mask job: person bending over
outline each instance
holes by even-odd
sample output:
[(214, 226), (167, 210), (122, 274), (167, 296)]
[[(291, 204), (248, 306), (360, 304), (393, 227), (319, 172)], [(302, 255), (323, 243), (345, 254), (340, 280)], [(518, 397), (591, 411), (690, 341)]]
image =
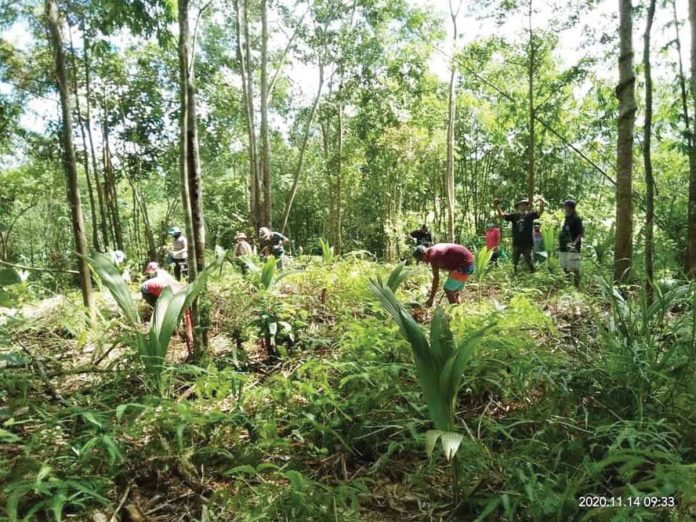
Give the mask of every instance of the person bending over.
[(284, 267), (284, 247), (288, 242), (288, 238), (280, 233), (271, 231), (268, 227), (262, 227), (258, 230), (262, 248), (261, 253), (265, 261), (272, 254), (278, 261), (277, 266), (281, 271)]
[(474, 256), (468, 249), (461, 245), (450, 243), (441, 243), (429, 247), (417, 246), (414, 251), (414, 257), (420, 261), (431, 264), (433, 279), (432, 286), (426, 306), (431, 307), (437, 292), (439, 283), (439, 270), (448, 270), (448, 277), (444, 285), (444, 290), (450, 304), (460, 304), (460, 292), (464, 287), (466, 282), (475, 269)]
[[(145, 269), (145, 273), (147, 277), (146, 281), (141, 285), (141, 294), (143, 298), (150, 306), (154, 308), (159, 297), (165, 288), (169, 287), (174, 294), (183, 289), (183, 285), (172, 277), (169, 272), (159, 267), (158, 262), (149, 262)], [(192, 320), (190, 310), (187, 309), (184, 316), (185, 335), (184, 338), (190, 356), (193, 354), (193, 335)]]

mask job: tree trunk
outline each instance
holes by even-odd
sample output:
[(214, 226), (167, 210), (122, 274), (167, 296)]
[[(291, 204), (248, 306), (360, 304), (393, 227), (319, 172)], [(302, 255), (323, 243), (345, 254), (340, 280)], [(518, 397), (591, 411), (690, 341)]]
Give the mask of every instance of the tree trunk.
[(261, 0), (261, 16), (262, 28), (261, 51), (260, 92), (260, 116), (261, 120), (260, 124), (261, 146), (261, 177), (263, 193), (263, 216), (264, 226), (272, 227), (272, 198), (271, 175), (270, 148), (268, 126), (268, 28), (267, 20), (268, 12), (268, 0)]
[(90, 67), (89, 56), (89, 43), (86, 34), (86, 24), (83, 23), (83, 45), (86, 97), (86, 119), (87, 133), (94, 176), (100, 215), (100, 226), (104, 249), (108, 248), (109, 243), (108, 226), (103, 190), (103, 185), (99, 179), (99, 172), (92, 133), (91, 122), (91, 101), (92, 97), (91, 92)]
[[(688, 255), (689, 265), (688, 274), (690, 278), (696, 278), (696, 136), (692, 132), (691, 137), (689, 157), (690, 171), (688, 215)], [(689, 0), (689, 15), (691, 35), (691, 79), (690, 83), (694, 115), (696, 112), (696, 0)]]
[(651, 153), (653, 92), (650, 56), (651, 40), (651, 33), (656, 6), (656, 0), (651, 0), (648, 8), (646, 26), (644, 37), (643, 59), (645, 74), (645, 106), (644, 129), (643, 152), (646, 189), (646, 211), (645, 254), (646, 290), (649, 302), (652, 302), (654, 273), (654, 183)]
[(46, 0), (46, 13), (51, 43), (53, 49), (56, 81), (59, 92), (62, 115), (62, 126), (61, 133), (63, 146), (64, 164), (67, 180), (68, 198), (71, 209), (72, 223), (77, 259), (79, 278), (84, 303), (93, 318), (95, 313), (92, 295), (92, 287), (89, 269), (86, 258), (88, 253), (81, 205), (75, 152), (73, 142), (73, 133), (71, 107), (67, 72), (61, 32), (61, 21), (56, 0)]
[(633, 209), (632, 194), (633, 146), (636, 106), (634, 90), (635, 79), (633, 67), (632, 18), (632, 0), (619, 0), (619, 18), (620, 22), (619, 31), (620, 48), (619, 63), (619, 82), (615, 91), (619, 101), (617, 152), (616, 205), (616, 231), (614, 259), (615, 263), (614, 279), (618, 282), (625, 281), (630, 274), (632, 263), (632, 234), (633, 230), (632, 215)]
[(190, 32), (188, 16), (189, 0), (179, 0), (178, 5), (179, 42), (178, 46), (180, 82), (180, 157), (179, 159), (182, 206), (186, 235), (188, 239), (189, 281), (195, 280), (197, 263), (193, 262), (196, 258), (196, 244), (193, 238), (193, 223), (189, 181), (190, 179), (189, 173), (190, 163), (188, 159), (189, 151), (188, 126), (189, 122), (188, 83)]
[(193, 240), (195, 244), (195, 252), (196, 272), (202, 271), (205, 266), (205, 226), (203, 204), (203, 193), (198, 134), (195, 77), (195, 49), (191, 48), (187, 78), (187, 100), (188, 108), (187, 112), (188, 162), (189, 196), (191, 200), (191, 211), (193, 231)]
[(335, 199), (336, 203), (335, 214), (334, 251), (335, 255), (340, 255), (342, 250), (342, 192), (343, 140), (343, 133), (344, 129), (343, 118), (343, 76), (340, 81), (338, 93), (338, 117), (336, 161), (336, 190)]
[(124, 250), (123, 236), (120, 218), (117, 185), (113, 167), (112, 158), (109, 141), (109, 131), (105, 114), (104, 121), (104, 161), (105, 183), (104, 189), (106, 201), (109, 211), (110, 220), (112, 227), (115, 244), (119, 250)]
[[(75, 99), (75, 104), (76, 114), (80, 131), (83, 150), (83, 166), (87, 186), (90, 211), (92, 223), (92, 237), (93, 247), (100, 252), (99, 231), (99, 226), (93, 188), (90, 176), (90, 158), (87, 147), (86, 135), (80, 105), (79, 91), (78, 87), (77, 74), (73, 74), (72, 77), (73, 90)], [(75, 51), (73, 46), (72, 33), (70, 33), (70, 46), (71, 64), (74, 72), (78, 70), (76, 63)]]
[(533, 38), (532, 16), (533, 14), (533, 0), (529, 0), (528, 21), (529, 38), (528, 49), (528, 100), (529, 122), (528, 162), (527, 183), (527, 196), (531, 205), (533, 206), (535, 189), (535, 119), (534, 94), (534, 78), (535, 56), (535, 48)]
[[(238, 0), (235, 0), (234, 5), (236, 13), (236, 24), (237, 52), (243, 86), (243, 95), (245, 106), (245, 113), (249, 145), (249, 171), (248, 182), (250, 217), (251, 224), (256, 231), (261, 225), (261, 217), (259, 213), (258, 153), (256, 135), (253, 94), (253, 87), (248, 25), (246, 4), (246, 0), (244, 0), (243, 14)], [(242, 26), (244, 30), (244, 46), (242, 46)]]
[(449, 4), (450, 14), (453, 29), (453, 57), (451, 61), (448, 102), (447, 150), (447, 159), (446, 174), (444, 183), (447, 212), (447, 241), (454, 242), (455, 237), (454, 230), (455, 208), (454, 152), (455, 144), (456, 106), (456, 95), (455, 91), (456, 83), (456, 69), (457, 65), (454, 56), (456, 52), (457, 30), (457, 17), (462, 4), (462, 0), (459, 1), (459, 5), (456, 11), (454, 9), (450, 0)]
[(324, 78), (323, 73), (323, 65), (320, 59), (319, 66), (319, 83), (316, 96), (309, 113), (305, 127), (303, 138), (299, 154), (299, 158), (294, 177), (292, 186), (287, 198), (286, 204), (282, 219), (281, 233), (284, 233), (285, 231), (294, 200), (296, 196), (303, 167), (305, 154), (310, 135), (311, 127), (320, 98), (322, 90)]
[(689, 114), (687, 89), (682, 56), (681, 41), (679, 27), (679, 20), (676, 7), (676, 0), (672, 0), (673, 16), (673, 21), (675, 29), (675, 38), (674, 42), (676, 47), (677, 53), (679, 77), (678, 80), (679, 81), (682, 109), (682, 116), (684, 120), (686, 138), (687, 142), (688, 150), (690, 150), (693, 141), (690, 128), (690, 119)]

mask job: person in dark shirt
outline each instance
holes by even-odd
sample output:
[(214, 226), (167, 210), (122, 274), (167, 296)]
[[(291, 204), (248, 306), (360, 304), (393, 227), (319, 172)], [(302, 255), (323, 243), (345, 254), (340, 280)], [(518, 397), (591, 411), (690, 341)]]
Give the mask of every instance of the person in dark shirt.
[(432, 239), (432, 235), (427, 225), (423, 224), (421, 228), (413, 231), (408, 235), (415, 243), (417, 245), (431, 246), (433, 241)]
[(451, 243), (441, 243), (428, 247), (420, 245), (415, 248), (414, 256), (419, 261), (431, 264), (433, 275), (433, 281), (429, 297), (426, 303), (426, 307), (431, 307), (437, 292), (439, 281), (439, 270), (448, 270), (448, 277), (444, 285), (444, 290), (450, 304), (460, 304), (460, 293), (469, 277), (475, 271), (475, 262), (473, 254), (463, 246)]
[(281, 271), (284, 267), (284, 247), (288, 242), (288, 238), (281, 233), (272, 231), (266, 227), (261, 227), (259, 230), (259, 236), (261, 243), (261, 254), (265, 260), (272, 254), (278, 261), (277, 266)]
[(561, 266), (566, 274), (573, 273), (575, 287), (579, 286), (580, 278), (580, 253), (584, 231), (583, 222), (576, 212), (576, 201), (568, 199), (564, 202), (565, 218), (559, 235), (560, 249), (559, 261)]
[(540, 206), (538, 212), (533, 210), (528, 199), (520, 200), (517, 204), (517, 212), (511, 213), (505, 213), (500, 206), (500, 200), (496, 198), (494, 203), (500, 217), (507, 221), (512, 223), (512, 256), (514, 271), (517, 272), (520, 256), (523, 256), (528, 267), (531, 273), (535, 271), (532, 255), (534, 245), (533, 232), (533, 222), (538, 219), (544, 210), (544, 199), (538, 199)]

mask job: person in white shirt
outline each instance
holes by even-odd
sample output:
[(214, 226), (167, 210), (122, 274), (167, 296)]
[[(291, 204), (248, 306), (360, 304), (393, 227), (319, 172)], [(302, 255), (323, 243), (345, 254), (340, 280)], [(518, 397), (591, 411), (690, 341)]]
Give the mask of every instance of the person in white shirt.
[(182, 270), (187, 270), (187, 264), (188, 253), (187, 246), (187, 240), (179, 227), (170, 227), (168, 230), (168, 234), (172, 236), (173, 240), (172, 247), (167, 258), (167, 264), (174, 264), (174, 273), (178, 282), (181, 278)]

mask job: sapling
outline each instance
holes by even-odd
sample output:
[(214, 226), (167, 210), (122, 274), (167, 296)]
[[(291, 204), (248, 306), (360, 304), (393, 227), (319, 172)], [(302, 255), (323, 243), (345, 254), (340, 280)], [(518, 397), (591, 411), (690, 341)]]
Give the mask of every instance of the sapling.
[[(430, 457), (439, 440), (441, 444), (447, 461), (453, 461), (452, 470), (452, 484), (455, 503), (457, 502), (457, 468), (454, 459), (463, 439), (463, 435), (456, 431), (455, 415), (458, 392), (461, 386), (464, 369), (474, 348), (483, 340), (495, 323), (492, 322), (468, 335), (463, 341), (456, 344), (447, 318), (441, 307), (437, 308), (431, 325), (429, 342), (421, 328), (396, 296), (395, 291), (398, 285), (386, 283), (379, 279), (370, 280), (370, 289), (377, 298), (385, 311), (389, 314), (399, 327), (402, 335), (409, 343), (411, 347), (418, 379), (430, 416), (435, 428), (426, 432), (426, 451)], [(388, 280), (394, 283), (402, 267), (397, 267)]]

